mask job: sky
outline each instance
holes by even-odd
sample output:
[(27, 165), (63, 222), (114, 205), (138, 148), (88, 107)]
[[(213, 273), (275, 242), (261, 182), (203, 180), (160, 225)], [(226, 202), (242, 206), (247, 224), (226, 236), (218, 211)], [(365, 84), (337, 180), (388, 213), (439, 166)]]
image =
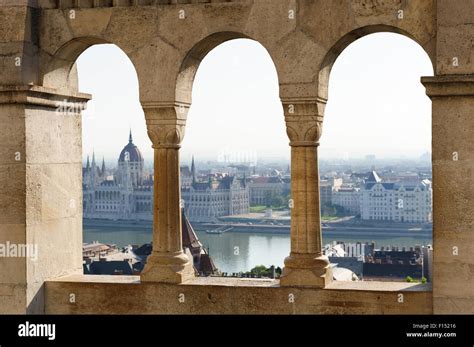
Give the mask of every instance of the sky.
[[(433, 69), (428, 56), (416, 42), (399, 34), (378, 33), (369, 35), (355, 41), (342, 52), (336, 61), (330, 75), (329, 92), (319, 153), (322, 159), (356, 159), (372, 153), (378, 158), (417, 158), (425, 152), (430, 152), (431, 140), (431, 103), (420, 80), (420, 76), (433, 76)], [(194, 80), (192, 105), (189, 111), (185, 137), (182, 144), (181, 157), (183, 163), (189, 162), (193, 154), (199, 161), (233, 161), (252, 163), (276, 160), (289, 160), (290, 155), (282, 108), (278, 93), (278, 77), (272, 60), (265, 48), (257, 42), (247, 39), (237, 39), (220, 44), (203, 59)], [(146, 132), (144, 115), (139, 102), (137, 75), (131, 61), (119, 48), (113, 45), (97, 45), (88, 49), (78, 58), (79, 90), (94, 95), (83, 115), (83, 158), (94, 151), (99, 161), (104, 155), (107, 162), (116, 162), (121, 149), (127, 144), (129, 131), (133, 132), (134, 141), (148, 161), (153, 158), (151, 144)]]

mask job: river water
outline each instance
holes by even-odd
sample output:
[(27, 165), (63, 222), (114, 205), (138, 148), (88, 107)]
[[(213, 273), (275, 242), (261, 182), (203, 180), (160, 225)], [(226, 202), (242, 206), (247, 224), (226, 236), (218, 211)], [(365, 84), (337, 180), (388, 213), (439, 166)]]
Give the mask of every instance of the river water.
[[(284, 259), (290, 252), (290, 236), (278, 234), (257, 234), (234, 232), (229, 232), (222, 234), (208, 234), (203, 231), (196, 230), (197, 235), (203, 245), (208, 249), (217, 267), (224, 272), (232, 272), (247, 271), (258, 265), (264, 265), (268, 267), (273, 265), (282, 267)], [(140, 245), (151, 242), (152, 234), (151, 229), (137, 228), (93, 227), (84, 225), (84, 242), (88, 243), (94, 241), (115, 244), (120, 248), (130, 244)], [(401, 237), (385, 236), (379, 233), (369, 236), (354, 236), (349, 230), (346, 234), (338, 234), (337, 236), (323, 232), (323, 245), (334, 241), (351, 242), (375, 242), (377, 247), (386, 246), (410, 247), (417, 245), (425, 245), (433, 243), (430, 236), (417, 237), (405, 236)]]

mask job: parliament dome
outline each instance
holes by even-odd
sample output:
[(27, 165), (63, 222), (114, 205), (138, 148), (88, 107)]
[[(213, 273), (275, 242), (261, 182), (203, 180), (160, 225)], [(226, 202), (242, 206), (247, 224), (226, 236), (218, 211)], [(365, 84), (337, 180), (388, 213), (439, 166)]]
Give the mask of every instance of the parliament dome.
[[(119, 158), (119, 162), (123, 162), (127, 161), (134, 162), (143, 162), (144, 160), (142, 155), (139, 149), (133, 142), (132, 134), (130, 130), (129, 141), (129, 143), (124, 147), (120, 154)], [(128, 159), (127, 156), (127, 152), (128, 154)]]

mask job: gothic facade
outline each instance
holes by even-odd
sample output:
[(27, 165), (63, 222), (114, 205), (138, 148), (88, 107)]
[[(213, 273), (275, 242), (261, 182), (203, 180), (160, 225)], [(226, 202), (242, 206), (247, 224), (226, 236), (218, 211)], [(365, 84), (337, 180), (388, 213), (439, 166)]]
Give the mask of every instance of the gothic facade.
[(128, 220), (153, 220), (152, 210), (153, 202), (153, 180), (148, 177), (144, 170), (144, 159), (139, 149), (133, 142), (131, 131), (128, 144), (124, 147), (119, 156), (117, 169), (114, 175), (107, 176), (104, 160), (100, 169), (96, 164), (95, 157), (93, 153), (91, 165), (88, 157), (86, 168), (83, 169), (83, 217), (89, 219)]
[[(119, 156), (117, 170), (111, 175), (107, 175), (104, 159), (100, 168), (96, 163), (95, 154), (93, 154), (91, 164), (88, 157), (86, 166), (83, 170), (83, 216), (87, 219), (149, 221), (153, 220), (153, 181), (144, 170), (144, 159), (139, 149), (133, 142), (132, 135), (130, 131), (129, 142), (122, 150)], [(198, 181), (193, 157), (191, 168), (185, 166), (181, 168), (181, 188), (185, 211), (190, 221), (197, 222), (207, 222), (216, 221), (217, 217), (224, 216), (249, 213), (249, 189), (245, 181), (245, 177), (240, 179), (234, 176), (222, 175), (210, 175), (200, 178), (204, 181)]]
[[(191, 169), (191, 184), (182, 184), (181, 192), (185, 211), (190, 221), (199, 222), (210, 222), (217, 221), (217, 218), (221, 216), (236, 215), (249, 213), (249, 190), (245, 176), (239, 179), (235, 176), (225, 175), (209, 175), (201, 180), (197, 180), (195, 163), (193, 158)], [(189, 180), (182, 178), (183, 183)], [(183, 177), (183, 169), (180, 176)]]

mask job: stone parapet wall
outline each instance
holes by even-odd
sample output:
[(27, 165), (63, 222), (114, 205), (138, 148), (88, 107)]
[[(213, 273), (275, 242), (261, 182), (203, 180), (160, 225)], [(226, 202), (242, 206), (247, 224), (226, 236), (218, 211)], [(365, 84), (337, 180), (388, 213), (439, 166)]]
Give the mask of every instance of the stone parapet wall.
[[(279, 287), (279, 280), (260, 280), (221, 278), (197, 278), (188, 283), (180, 285), (151, 283), (140, 283), (138, 276), (86, 276), (72, 276), (46, 282), (46, 313), (51, 314), (428, 314), (432, 313), (432, 299), (431, 286), (411, 283), (377, 282), (356, 283), (348, 282), (336, 283), (325, 289), (289, 287)], [(70, 293), (75, 294), (75, 304), (70, 302)]]

